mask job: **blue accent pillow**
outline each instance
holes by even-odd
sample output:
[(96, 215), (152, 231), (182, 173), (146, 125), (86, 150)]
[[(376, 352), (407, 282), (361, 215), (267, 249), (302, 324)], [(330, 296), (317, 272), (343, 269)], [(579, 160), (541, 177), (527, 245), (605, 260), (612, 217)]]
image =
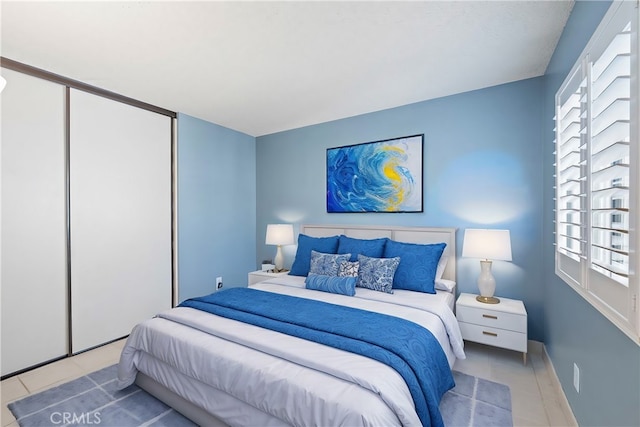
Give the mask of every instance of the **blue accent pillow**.
[(342, 263), (348, 261), (351, 255), (352, 254), (329, 254), (318, 252), (312, 249), (311, 254), (310, 267), (309, 274), (332, 276), (338, 276), (339, 268)]
[(394, 277), (393, 284), (393, 289), (402, 289), (434, 294), (436, 293), (434, 286), (435, 277), (438, 264), (446, 245), (445, 243), (429, 244), (418, 244), (406, 243), (389, 240), (385, 247), (384, 257), (400, 257), (401, 260)]
[(380, 258), (383, 256), (384, 249), (387, 238), (369, 239), (362, 239), (352, 238), (340, 234), (337, 252), (339, 254), (352, 253), (350, 261), (357, 261), (357, 255), (361, 254), (369, 257)]
[(355, 294), (356, 277), (344, 277), (320, 275), (316, 275), (310, 273), (305, 280), (305, 285), (307, 289), (317, 290), (320, 291), (345, 295), (350, 296), (354, 296)]
[(343, 262), (339, 265), (338, 272), (338, 276), (343, 277), (357, 277), (359, 269), (359, 262), (357, 261), (353, 262), (347, 261)]
[(324, 237), (312, 237), (301, 233), (298, 237), (298, 245), (296, 255), (292, 266), (289, 275), (303, 276), (307, 276), (309, 272), (310, 266), (311, 251), (313, 250), (324, 253), (335, 254), (338, 246), (338, 236)]
[(400, 257), (386, 258), (373, 258), (362, 255), (358, 255), (359, 268), (356, 286), (370, 289), (382, 292), (393, 293), (392, 288), (394, 276), (400, 262)]

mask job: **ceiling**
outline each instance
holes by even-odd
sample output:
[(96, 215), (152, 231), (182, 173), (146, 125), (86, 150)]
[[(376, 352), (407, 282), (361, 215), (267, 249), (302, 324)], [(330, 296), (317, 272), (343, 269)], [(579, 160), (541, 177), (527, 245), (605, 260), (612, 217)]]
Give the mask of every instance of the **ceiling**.
[(451, 1), (264, 2), (179, 2), (13, 2), (1, 1), (1, 55), (5, 57), (161, 107), (193, 116), (254, 136), (258, 136), (543, 75), (573, 5), (573, 1)]

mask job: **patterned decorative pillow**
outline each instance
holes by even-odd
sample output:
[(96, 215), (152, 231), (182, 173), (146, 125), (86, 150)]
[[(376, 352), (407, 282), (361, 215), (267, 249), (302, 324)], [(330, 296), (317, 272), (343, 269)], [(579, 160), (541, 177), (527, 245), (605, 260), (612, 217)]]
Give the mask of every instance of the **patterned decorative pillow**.
[(305, 280), (305, 285), (307, 289), (315, 290), (351, 296), (355, 296), (355, 286), (357, 278), (355, 277), (343, 277), (320, 275), (316, 275), (310, 273)]
[(357, 261), (352, 262), (348, 261), (345, 261), (339, 264), (338, 275), (340, 277), (357, 277), (359, 269), (359, 262)]
[(352, 254), (331, 254), (323, 253), (312, 250), (311, 253), (310, 267), (309, 274), (332, 276), (338, 276), (339, 265), (343, 262), (348, 261)]
[(289, 275), (302, 276), (308, 276), (310, 265), (311, 250), (315, 250), (319, 252), (336, 254), (339, 236), (323, 237), (313, 237), (300, 233), (298, 236), (298, 245), (295, 258), (292, 266)]
[(388, 258), (373, 258), (362, 255), (358, 255), (359, 269), (356, 286), (388, 293), (393, 293), (392, 289), (394, 274), (400, 263), (400, 257)]
[(402, 289), (435, 294), (435, 281), (437, 268), (438, 264), (446, 245), (445, 243), (429, 244), (417, 244), (400, 242), (389, 240), (385, 247), (385, 257), (400, 257), (402, 261), (398, 267), (393, 282), (393, 289)]
[(382, 257), (387, 238), (365, 239), (352, 238), (341, 234), (339, 237), (337, 253), (341, 254), (348, 253), (352, 254), (350, 261), (354, 262), (357, 261), (357, 255), (361, 254), (369, 257), (380, 258)]

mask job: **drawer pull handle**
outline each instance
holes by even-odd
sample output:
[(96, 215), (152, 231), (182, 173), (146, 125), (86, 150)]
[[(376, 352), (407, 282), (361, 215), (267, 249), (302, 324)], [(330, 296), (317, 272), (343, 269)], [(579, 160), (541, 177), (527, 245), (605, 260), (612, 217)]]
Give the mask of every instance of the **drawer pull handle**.
[(483, 314), (482, 316), (485, 318), (494, 319), (498, 319), (498, 317), (493, 315)]
[(483, 331), (484, 336), (485, 335), (494, 336), (492, 337), (496, 337), (499, 335), (496, 333), (491, 332)]

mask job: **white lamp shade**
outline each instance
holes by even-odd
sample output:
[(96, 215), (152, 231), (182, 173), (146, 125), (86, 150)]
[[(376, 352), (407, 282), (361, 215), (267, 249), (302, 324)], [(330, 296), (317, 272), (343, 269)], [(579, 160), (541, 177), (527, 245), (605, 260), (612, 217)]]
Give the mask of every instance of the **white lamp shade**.
[(265, 243), (268, 245), (290, 245), (294, 243), (293, 225), (289, 224), (267, 224), (266, 239)]
[(6, 80), (1, 76), (0, 77), (0, 93), (2, 92), (6, 84)]
[(479, 229), (465, 229), (462, 256), (472, 258), (478, 258), (490, 260), (497, 260), (512, 261), (512, 256), (510, 234), (509, 230)]

